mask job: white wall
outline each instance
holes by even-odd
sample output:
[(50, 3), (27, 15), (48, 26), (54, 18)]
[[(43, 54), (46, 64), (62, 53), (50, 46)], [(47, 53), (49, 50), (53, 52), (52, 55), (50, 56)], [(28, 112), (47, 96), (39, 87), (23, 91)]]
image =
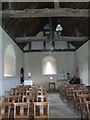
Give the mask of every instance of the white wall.
[(2, 56), (2, 31), (0, 26), (0, 95), (2, 95), (2, 58), (1, 60)]
[[(10, 36), (8, 36), (8, 35), (1, 27), (2, 35), (2, 55), (3, 55), (2, 57), (0, 53), (0, 58), (2, 58), (2, 62), (0, 60), (0, 63), (2, 63), (2, 75), (1, 74), (0, 76), (2, 76), (2, 86), (3, 89), (2, 94), (4, 94), (4, 91), (10, 90), (10, 88), (14, 87), (20, 84), (20, 68), (23, 67), (23, 53), (16, 44), (15, 44)], [(16, 75), (12, 77), (5, 77), (4, 74), (4, 58), (5, 50), (9, 44), (12, 44), (14, 48), (16, 56)], [(0, 48), (1, 50), (1, 46)]]
[[(24, 56), (24, 62), (25, 68), (24, 66), (25, 70), (25, 79), (28, 79), (28, 73), (31, 72), (31, 78), (32, 78), (34, 83), (47, 83), (47, 85), (50, 80), (49, 77), (51, 76), (48, 76), (42, 75), (41, 68), (41, 63), (43, 59), (47, 54), (48, 56), (48, 53), (44, 52), (35, 52), (37, 53), (33, 52), (35, 53), (25, 53)], [(54, 52), (51, 54), (54, 58), (55, 56), (56, 61), (58, 66), (57, 65), (58, 69), (58, 73), (64, 71), (70, 72), (71, 77), (73, 76), (74, 68), (74, 52)], [(57, 75), (53, 75), (54, 78), (53, 81), (57, 81), (58, 80), (58, 76)]]
[(86, 84), (87, 86), (88, 84), (88, 42), (87, 42), (77, 50), (75, 52), (75, 56), (76, 60), (75, 65), (75, 69), (78, 68), (78, 72), (76, 72), (76, 76), (77, 76), (81, 79), (82, 83)]
[(88, 83), (90, 86), (90, 39), (88, 42)]

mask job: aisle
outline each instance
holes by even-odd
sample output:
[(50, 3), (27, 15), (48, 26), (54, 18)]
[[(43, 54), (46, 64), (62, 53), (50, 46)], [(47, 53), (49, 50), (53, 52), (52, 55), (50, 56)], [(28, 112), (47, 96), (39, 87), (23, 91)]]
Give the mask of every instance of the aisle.
[(49, 109), (50, 114), (50, 118), (78, 118), (75, 112), (72, 110), (65, 104), (60, 100), (59, 95), (58, 93), (48, 93)]

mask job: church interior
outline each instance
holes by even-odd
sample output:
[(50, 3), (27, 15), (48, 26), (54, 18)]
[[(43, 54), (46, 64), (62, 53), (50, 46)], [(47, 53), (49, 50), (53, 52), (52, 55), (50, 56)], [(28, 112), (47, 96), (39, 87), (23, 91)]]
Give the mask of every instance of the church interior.
[(40, 120), (63, 119), (90, 120), (90, 10), (90, 2), (88, 1), (82, 2), (81, 0), (78, 2), (70, 1), (72, 2), (61, 2), (58, 0), (57, 1), (37, 2), (23, 2), (20, 0), (15, 1), (11, 0), (10, 2), (4, 1), (0, 3), (0, 65), (0, 120), (8, 119), (9, 120), (19, 119), (24, 120)]

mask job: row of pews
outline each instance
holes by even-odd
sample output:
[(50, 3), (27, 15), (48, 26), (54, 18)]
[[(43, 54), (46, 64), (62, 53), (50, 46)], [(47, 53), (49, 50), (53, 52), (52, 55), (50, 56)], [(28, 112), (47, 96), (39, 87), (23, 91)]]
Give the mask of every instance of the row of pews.
[(5, 95), (6, 96), (0, 97), (0, 120), (5, 118), (6, 119), (20, 119), (24, 120), (29, 119), (34, 119), (39, 120), (41, 118), (44, 120), (48, 120), (49, 114), (49, 109), (48, 96), (46, 90), (45, 91), (44, 87), (40, 86), (25, 86), (21, 85), (11, 89), (9, 90), (11, 91), (7, 91), (6, 90)]
[(86, 86), (83, 84), (63, 84), (59, 86), (59, 88), (60, 98), (61, 98), (63, 102), (67, 102), (68, 105), (73, 107), (76, 113), (80, 115), (81, 119), (85, 119), (85, 118), (89, 120), (90, 120), (90, 87)]

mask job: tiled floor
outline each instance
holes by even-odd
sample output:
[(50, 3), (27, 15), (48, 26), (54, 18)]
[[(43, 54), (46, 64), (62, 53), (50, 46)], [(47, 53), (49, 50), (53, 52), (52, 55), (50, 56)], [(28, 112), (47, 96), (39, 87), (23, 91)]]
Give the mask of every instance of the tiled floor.
[(76, 118), (74, 119), (79, 118), (75, 112), (73, 111), (75, 110), (70, 109), (66, 104), (61, 101), (58, 93), (48, 93), (49, 109), (50, 114), (50, 118)]

